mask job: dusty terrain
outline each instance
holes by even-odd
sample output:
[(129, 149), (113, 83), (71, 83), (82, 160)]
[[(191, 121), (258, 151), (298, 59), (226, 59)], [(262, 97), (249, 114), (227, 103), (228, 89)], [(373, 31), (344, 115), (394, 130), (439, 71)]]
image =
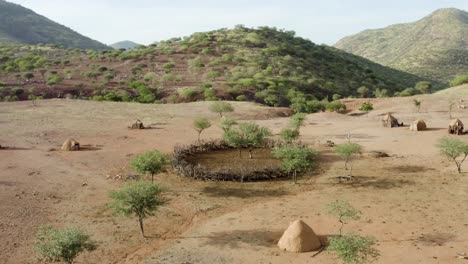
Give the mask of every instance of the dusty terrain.
[[(258, 183), (226, 183), (202, 182), (178, 177), (169, 172), (158, 176), (157, 181), (168, 189), (165, 195), (170, 202), (153, 217), (146, 219), (147, 240), (140, 237), (136, 219), (114, 216), (106, 205), (109, 201), (108, 192), (124, 184), (124, 175), (135, 175), (127, 166), (133, 155), (152, 149), (159, 149), (169, 154), (175, 144), (193, 142), (197, 135), (190, 125), (196, 116), (207, 116), (216, 123), (217, 115), (208, 112), (206, 102), (172, 105), (147, 105), (66, 100), (45, 100), (34, 106), (29, 102), (0, 103), (0, 145), (11, 147), (0, 152), (0, 263), (38, 263), (33, 250), (34, 234), (39, 225), (79, 226), (87, 230), (99, 244), (97, 250), (79, 256), (77, 263), (340, 263), (332, 255), (325, 252), (313, 257), (314, 253), (292, 254), (281, 252), (275, 244), (290, 221), (303, 218), (325, 241), (327, 236), (336, 234), (338, 223), (324, 214), (324, 205), (338, 198), (348, 200), (363, 213), (361, 220), (350, 223), (345, 230), (376, 236), (381, 256), (376, 263), (462, 263), (466, 261), (454, 258), (458, 252), (468, 252), (468, 174), (457, 175), (453, 164), (439, 156), (434, 143), (447, 133), (449, 100), (468, 99), (468, 85), (435, 94), (416, 97), (422, 100), (421, 112), (417, 113), (410, 98), (395, 98), (374, 100), (375, 110), (366, 115), (323, 113), (309, 115), (305, 127), (301, 128), (302, 140), (322, 152), (316, 170), (300, 179), (296, 186), (286, 181)], [(363, 145), (367, 151), (380, 150), (389, 153), (392, 157), (376, 159), (365, 155), (354, 164), (354, 173), (357, 180), (351, 183), (339, 183), (333, 178), (343, 174), (343, 163), (324, 144), (328, 139), (341, 144), (349, 131), (353, 140)], [(247, 103), (236, 103), (234, 117), (243, 120), (253, 120), (277, 132), (289, 122), (284, 116), (285, 110), (269, 108)], [(406, 125), (418, 117), (426, 120), (430, 130), (422, 132), (410, 132), (407, 127), (383, 128), (380, 121), (382, 114), (390, 111)], [(68, 137), (73, 137), (88, 148), (84, 151), (71, 153), (49, 150), (59, 146)], [(132, 132), (125, 127), (138, 118), (153, 129)], [(219, 138), (222, 130), (214, 126), (202, 134), (202, 138)], [(452, 115), (468, 123), (468, 113), (455, 106)], [(359, 105), (360, 100), (347, 102), (351, 108)], [(462, 170), (468, 171), (468, 164)]]

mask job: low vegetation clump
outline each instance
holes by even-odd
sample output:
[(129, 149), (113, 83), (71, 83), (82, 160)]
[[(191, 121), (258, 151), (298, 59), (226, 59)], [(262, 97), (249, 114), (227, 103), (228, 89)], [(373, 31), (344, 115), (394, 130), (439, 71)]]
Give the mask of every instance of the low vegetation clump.
[(373, 237), (364, 237), (359, 235), (353, 234), (348, 234), (348, 235), (329, 238), (329, 245), (326, 250), (330, 251), (335, 252), (336, 256), (341, 259), (343, 264), (363, 264), (371, 262), (375, 260), (379, 257), (380, 253), (374, 248), (376, 241)]
[(454, 86), (458, 86), (463, 84), (467, 84), (468, 82), (468, 75), (460, 75), (453, 79), (450, 83), (452, 87)]
[(36, 236), (37, 241), (35, 245), (37, 253), (41, 259), (48, 261), (52, 261), (56, 262), (61, 261), (71, 264), (74, 260), (81, 252), (94, 250), (97, 246), (95, 244), (85, 232), (78, 228), (72, 228), (58, 229), (48, 226), (40, 228)]
[(116, 214), (127, 216), (131, 216), (133, 215), (137, 216), (141, 233), (144, 238), (145, 235), (143, 221), (147, 216), (152, 216), (164, 202), (161, 197), (162, 189), (157, 185), (153, 183), (148, 183), (144, 181), (137, 181), (129, 184), (116, 191), (112, 191), (110, 194), (111, 201), (110, 206)]
[(369, 102), (364, 102), (366, 103), (363, 103), (359, 109), (360, 111), (364, 111), (367, 114), (374, 109), (373, 104)]

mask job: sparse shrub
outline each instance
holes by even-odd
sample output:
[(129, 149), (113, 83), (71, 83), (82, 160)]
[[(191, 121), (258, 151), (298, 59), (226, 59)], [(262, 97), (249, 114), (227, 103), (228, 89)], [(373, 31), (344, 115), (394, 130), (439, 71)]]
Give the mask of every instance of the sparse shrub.
[(170, 62), (163, 64), (162, 68), (163, 67), (165, 69), (170, 69), (175, 68), (175, 64), (171, 62)]
[(209, 110), (212, 112), (217, 113), (221, 116), (219, 117), (222, 118), (224, 113), (231, 112), (235, 111), (234, 110), (233, 106), (230, 103), (222, 101), (218, 101), (220, 102), (214, 102), (214, 103), (210, 105)]
[(343, 158), (345, 162), (344, 166), (345, 170), (349, 170), (349, 172), (348, 177), (352, 177), (352, 167), (351, 165), (348, 169), (348, 165), (352, 160), (352, 158), (356, 155), (360, 155), (362, 152), (362, 146), (356, 143), (348, 142), (349, 143), (345, 143), (337, 145), (334, 150), (336, 154)]
[(151, 181), (154, 182), (154, 175), (163, 171), (164, 167), (168, 164), (168, 160), (166, 156), (157, 150), (154, 150), (141, 154), (134, 158), (131, 162), (131, 167), (137, 171), (138, 173), (143, 174), (147, 173), (151, 174)]
[(194, 129), (198, 132), (198, 142), (200, 142), (200, 136), (202, 132), (210, 127), (211, 127), (211, 122), (206, 118), (197, 118), (196, 120), (195, 118), (193, 125)]
[(290, 126), (299, 131), (300, 127), (302, 127), (303, 126), (306, 119), (306, 114), (302, 113), (297, 113), (293, 115), (292, 115), (290, 119)]
[(109, 194), (112, 200), (110, 206), (116, 214), (120, 214), (126, 216), (136, 215), (138, 219), (141, 233), (144, 238), (145, 236), (143, 223), (143, 219), (154, 214), (160, 206), (164, 204), (164, 202), (161, 198), (162, 189), (157, 185), (153, 183), (149, 183), (142, 181), (137, 181), (129, 184), (117, 191), (113, 191)]
[(346, 110), (346, 105), (339, 101), (335, 101), (328, 103), (326, 106), (326, 110), (332, 112), (338, 112)]
[(377, 259), (380, 255), (378, 251), (372, 247), (377, 243), (375, 239), (371, 237), (363, 237), (358, 235), (352, 234), (343, 236), (333, 237), (329, 238), (329, 246), (327, 247), (327, 251), (334, 251), (337, 256), (341, 259), (344, 264), (362, 264), (369, 263)]
[(416, 82), (415, 88), (419, 93), (426, 94), (431, 93), (432, 87), (432, 83), (427, 81), (422, 81), (417, 83)]
[(453, 79), (450, 83), (452, 87), (454, 86), (458, 86), (463, 84), (467, 84), (468, 82), (468, 75), (460, 75), (462, 76), (458, 76)]
[(92, 98), (93, 101), (104, 101), (104, 96), (98, 95), (94, 95)]
[(306, 102), (306, 112), (309, 113), (313, 113), (322, 112), (326, 110), (326, 104), (323, 103), (317, 100), (311, 100)]
[(441, 155), (445, 157), (454, 162), (457, 168), (458, 173), (461, 173), (461, 167), (468, 155), (468, 144), (458, 139), (448, 137), (444, 137), (439, 139), (439, 143), (436, 145), (439, 149)]
[(414, 88), (408, 88), (404, 90), (399, 93), (399, 96), (404, 97), (412, 96), (420, 93), (419, 91)]
[(313, 158), (318, 154), (317, 152), (305, 147), (283, 147), (274, 151), (273, 154), (276, 158), (282, 159), (282, 169), (289, 173), (292, 173), (294, 183), (297, 183), (297, 174), (306, 170), (312, 166), (313, 162)]
[(247, 99), (248, 98), (244, 95), (240, 95), (236, 97), (236, 101), (246, 101)]
[(187, 100), (191, 100), (198, 94), (198, 90), (195, 88), (189, 87), (187, 88), (182, 88), (177, 90), (178, 93), (180, 97), (185, 99)]
[(389, 90), (385, 89), (376, 88), (375, 92), (374, 90), (374, 95), (376, 98), (380, 98), (387, 97), (389, 96), (388, 91)]
[(343, 97), (339, 94), (333, 94), (332, 99), (334, 101), (336, 101), (342, 98)]
[(367, 114), (374, 109), (373, 106), (374, 105), (370, 102), (366, 102), (364, 103), (360, 106), (359, 110), (362, 111), (366, 112), (366, 114)]
[(34, 79), (34, 74), (30, 72), (26, 72), (28, 73), (24, 73), (23, 76), (25, 78), (28, 80), (32, 79), (33, 77)]
[(283, 140), (288, 144), (290, 144), (294, 141), (298, 139), (300, 135), (300, 133), (297, 129), (293, 128), (285, 128), (281, 130), (280, 135)]
[(217, 100), (216, 95), (216, 90), (212, 88), (205, 88), (204, 92), (204, 96), (205, 100), (209, 101), (213, 101)]
[(95, 244), (91, 240), (89, 235), (88, 235), (80, 229), (76, 228), (57, 229), (50, 227), (41, 227), (37, 234), (37, 240), (35, 244), (36, 251), (41, 259), (48, 261), (52, 261), (56, 262), (61, 261), (71, 264), (80, 253), (86, 250), (90, 251), (96, 248)]
[(60, 83), (64, 80), (58, 76), (51, 76), (53, 77), (49, 77), (47, 81), (47, 85), (55, 85)]
[(357, 92), (360, 96), (361, 97), (363, 98), (368, 97), (369, 91), (370, 91), (369, 88), (366, 87), (366, 86), (362, 86), (358, 88), (357, 91)]

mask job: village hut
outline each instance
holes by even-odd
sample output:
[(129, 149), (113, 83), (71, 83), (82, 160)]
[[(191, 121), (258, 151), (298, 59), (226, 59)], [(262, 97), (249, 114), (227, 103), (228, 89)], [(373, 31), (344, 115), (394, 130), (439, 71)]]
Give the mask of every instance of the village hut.
[(71, 138), (68, 138), (63, 144), (61, 148), (61, 150), (66, 151), (76, 151), (80, 150), (80, 143), (75, 140)]
[(142, 121), (138, 120), (136, 122), (131, 125), (132, 126), (128, 128), (132, 129), (145, 129), (144, 125), (143, 125)]
[(389, 113), (383, 117), (382, 122), (384, 127), (396, 127), (400, 126), (400, 123), (399, 125), (398, 120)]
[(297, 253), (302, 252), (307, 252), (317, 250), (321, 248), (321, 243), (319, 239), (315, 233), (310, 226), (309, 226), (301, 220), (297, 220), (292, 222), (285, 232), (281, 238), (278, 243), (279, 248), (285, 251)]
[(412, 131), (419, 131), (426, 130), (427, 128), (427, 127), (426, 123), (422, 120), (417, 120), (413, 122), (410, 126), (409, 130)]
[(449, 134), (461, 135), (463, 134), (464, 126), (462, 122), (458, 119), (455, 119), (450, 122), (448, 130)]

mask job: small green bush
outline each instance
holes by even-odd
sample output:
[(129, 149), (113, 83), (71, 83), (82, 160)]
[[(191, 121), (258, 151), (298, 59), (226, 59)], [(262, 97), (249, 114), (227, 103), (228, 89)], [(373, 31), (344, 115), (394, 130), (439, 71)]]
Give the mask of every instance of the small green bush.
[(236, 97), (236, 100), (239, 101), (247, 101), (247, 97), (244, 95), (240, 95)]
[(190, 87), (186, 88), (179, 89), (178, 91), (177, 91), (180, 97), (186, 99), (193, 99), (198, 93), (198, 89)]
[(346, 110), (346, 105), (339, 101), (335, 101), (328, 103), (326, 106), (326, 110), (332, 112), (337, 112)]
[(55, 85), (60, 83), (64, 80), (61, 77), (57, 76), (51, 76), (53, 77), (49, 77), (47, 81), (47, 85)]
[(468, 75), (460, 75), (462, 76), (458, 76), (453, 79), (450, 83), (452, 87), (454, 86), (458, 86), (463, 84), (467, 84), (468, 82)]

